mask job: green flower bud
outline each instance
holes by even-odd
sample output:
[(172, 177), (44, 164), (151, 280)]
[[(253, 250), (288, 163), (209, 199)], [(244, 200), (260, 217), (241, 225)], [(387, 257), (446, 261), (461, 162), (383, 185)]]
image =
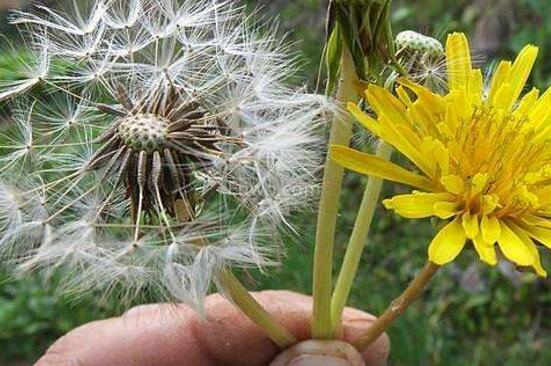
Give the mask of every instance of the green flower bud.
[(399, 33), (396, 37), (395, 42), (396, 48), (400, 51), (405, 50), (405, 51), (425, 53), (433, 57), (438, 57), (444, 55), (444, 49), (442, 44), (437, 40), (431, 37), (423, 35), (414, 31), (408, 30)]

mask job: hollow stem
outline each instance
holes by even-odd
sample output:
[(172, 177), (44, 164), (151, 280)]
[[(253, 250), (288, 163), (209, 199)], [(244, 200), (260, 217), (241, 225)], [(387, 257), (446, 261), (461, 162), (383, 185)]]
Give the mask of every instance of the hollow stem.
[[(384, 181), (375, 177), (370, 177), (366, 188), (363, 197), (349, 242), (346, 251), (341, 269), (336, 284), (331, 303), (333, 331), (334, 336), (338, 336), (340, 330), (342, 313), (347, 302), (350, 294), (354, 279), (356, 276), (362, 254), (368, 235), (371, 223), (378, 203), (381, 190)], [(386, 160), (390, 160), (392, 154), (393, 148), (388, 144), (381, 142), (377, 149), (376, 156)]]
[(375, 320), (370, 327), (364, 334), (353, 341), (352, 345), (357, 348), (360, 352), (365, 350), (387, 330), (390, 326), (422, 293), (430, 281), (439, 269), (439, 266), (429, 261), (400, 296), (395, 299), (380, 317)]
[(250, 294), (247, 290), (237, 278), (230, 270), (223, 270), (218, 277), (220, 284), (234, 303), (245, 315), (266, 332), (269, 337), (283, 350), (299, 341), (286, 329), (274, 319)]
[[(339, 200), (342, 188), (343, 168), (328, 158), (326, 162), (321, 194), (316, 233), (316, 243), (314, 255), (313, 282), (313, 305), (312, 338), (317, 339), (332, 339), (331, 303), (332, 281), (332, 273), (334, 238), (339, 206)], [(344, 103), (357, 100), (354, 84), (357, 80), (354, 63), (350, 54), (345, 47), (342, 54), (341, 65), (341, 77), (337, 99)], [(348, 113), (337, 113), (333, 121), (329, 140), (330, 144), (348, 145), (352, 134), (352, 121)]]

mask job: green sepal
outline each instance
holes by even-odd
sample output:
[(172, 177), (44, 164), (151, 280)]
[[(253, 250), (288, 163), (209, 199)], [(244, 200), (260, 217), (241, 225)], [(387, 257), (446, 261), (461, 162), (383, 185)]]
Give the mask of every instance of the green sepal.
[(325, 60), (328, 76), (326, 92), (327, 95), (330, 95), (334, 89), (337, 83), (340, 76), (341, 57), (343, 48), (342, 38), (338, 22), (333, 28), (327, 43), (325, 53)]

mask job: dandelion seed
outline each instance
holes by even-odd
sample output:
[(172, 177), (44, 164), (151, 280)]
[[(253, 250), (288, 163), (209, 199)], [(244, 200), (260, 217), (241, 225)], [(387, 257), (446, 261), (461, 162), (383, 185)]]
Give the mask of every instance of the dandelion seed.
[(106, 24), (112, 29), (129, 29), (133, 27), (138, 23), (140, 16), (148, 11), (148, 7), (144, 7), (144, 0), (114, 0), (109, 3), (109, 6), (103, 17)]
[(91, 33), (95, 31), (102, 20), (104, 16), (106, 7), (105, 2), (101, 0), (94, 2), (87, 14), (83, 14), (80, 7), (76, 4), (76, 0), (74, 0), (74, 18), (70, 19), (45, 6), (38, 5), (34, 8), (44, 14), (34, 14), (14, 11), (11, 23), (15, 25), (27, 24), (62, 32), (68, 35), (76, 35), (83, 36)]
[(49, 43), (47, 38), (43, 38), (40, 45), (31, 45), (29, 51), (29, 57), (21, 56), (12, 46), (10, 54), (14, 57), (8, 64), (15, 65), (20, 65), (19, 68), (10, 73), (15, 80), (6, 80), (0, 81), (0, 102), (21, 94), (29, 90), (46, 78), (50, 69), (51, 57), (49, 47)]

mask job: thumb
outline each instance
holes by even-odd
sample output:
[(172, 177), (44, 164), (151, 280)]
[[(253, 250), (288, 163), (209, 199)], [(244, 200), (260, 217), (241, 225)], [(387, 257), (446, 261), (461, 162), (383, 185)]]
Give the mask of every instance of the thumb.
[(325, 341), (323, 340), (309, 340), (300, 343), (286, 350), (277, 356), (269, 366), (316, 366), (320, 365), (331, 366), (366, 366), (361, 354), (350, 344), (342, 341), (332, 340)]

